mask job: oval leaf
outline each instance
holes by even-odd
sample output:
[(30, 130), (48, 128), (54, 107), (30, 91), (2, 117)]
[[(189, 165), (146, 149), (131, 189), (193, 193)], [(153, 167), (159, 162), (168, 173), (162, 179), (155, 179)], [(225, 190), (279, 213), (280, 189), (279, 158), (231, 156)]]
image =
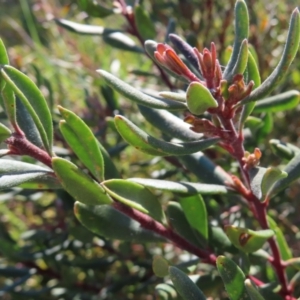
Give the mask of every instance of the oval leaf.
[(279, 140), (275, 139), (271, 139), (269, 142), (272, 150), (274, 154), (282, 158), (290, 160), (298, 154), (300, 153), (300, 148), (292, 144), (283, 142)]
[(9, 85), (5, 85), (1, 93), (3, 101), (5, 111), (9, 121), (14, 127), (18, 127), (17, 123), (16, 114), (16, 101), (14, 93), (12, 89)]
[(187, 101), (187, 105), (190, 112), (196, 115), (198, 115), (202, 114), (207, 111), (208, 108), (214, 108), (218, 107), (218, 103), (213, 97), (211, 93), (206, 87), (201, 84), (197, 82), (192, 82), (189, 86), (186, 93)]
[(52, 166), (55, 173), (62, 185), (69, 194), (77, 200), (81, 202), (89, 205), (106, 204), (110, 204), (113, 202), (106, 193), (104, 189), (97, 183), (83, 172), (74, 164), (62, 158), (54, 157), (52, 160)]
[(42, 140), (45, 148), (49, 154), (52, 154), (53, 130), (51, 114), (46, 101), (44, 97), (41, 92), (31, 79), (16, 69), (10, 66), (6, 66), (2, 69), (1, 73), (4, 79), (14, 92), (20, 99), (28, 111), (32, 118), (38, 130)]
[(181, 296), (183, 300), (205, 300), (206, 298), (204, 294), (202, 292), (186, 274), (179, 269), (173, 266), (169, 267), (169, 274), (172, 281), (176, 289)]
[(97, 70), (98, 73), (103, 77), (107, 84), (124, 96), (129, 99), (137, 103), (142, 105), (160, 109), (177, 110), (182, 110), (186, 109), (186, 105), (182, 103), (177, 102), (165, 99), (160, 100), (156, 98), (147, 95), (141, 92), (114, 76), (107, 72), (103, 70)]
[(159, 202), (155, 196), (146, 188), (140, 184), (120, 179), (114, 179), (106, 181), (102, 183), (104, 188), (110, 196), (129, 206), (141, 211), (152, 216), (156, 220), (160, 222), (165, 222), (165, 217), (161, 206)]
[(254, 231), (246, 228), (242, 228), (230, 225), (226, 225), (228, 226), (225, 226), (225, 231), (228, 237), (234, 246), (243, 251), (243, 252), (250, 253), (254, 252), (260, 249), (268, 239), (274, 236), (274, 231), (269, 229), (265, 230)]
[(230, 299), (233, 300), (241, 300), (239, 299), (247, 300), (251, 300), (248, 295), (244, 286), (245, 276), (241, 269), (239, 268), (237, 264), (230, 259), (223, 256), (219, 256), (217, 259), (217, 268), (221, 276), (227, 292)]
[(155, 275), (159, 277), (164, 277), (168, 275), (169, 271), (168, 272), (169, 265), (166, 259), (161, 256), (157, 255), (153, 258), (152, 264), (152, 268)]
[(104, 163), (102, 155), (99, 146), (98, 142), (91, 130), (76, 114), (68, 110), (58, 106), (58, 108), (65, 121), (60, 123), (60, 129), (64, 137), (71, 148), (82, 162), (99, 182), (104, 181)]
[(74, 211), (75, 215), (80, 222), (88, 229), (94, 233), (109, 239), (116, 239), (133, 242), (159, 242), (164, 241), (164, 239), (150, 231), (143, 229), (138, 222), (130, 218), (109, 205), (88, 206), (80, 202), (76, 202), (74, 206)]
[(143, 185), (150, 188), (154, 188), (159, 190), (170, 191), (178, 193), (187, 194), (204, 194), (202, 195), (209, 194), (224, 194), (228, 193), (228, 192), (225, 186), (212, 184), (193, 183), (187, 182), (176, 182), (164, 180), (160, 180), (144, 178), (130, 178), (126, 180), (135, 182)]
[(123, 116), (118, 115), (114, 118), (115, 120), (115, 124), (118, 131), (125, 141), (132, 145), (137, 149), (143, 152), (153, 155), (159, 156), (180, 155), (184, 155), (194, 153), (205, 149), (209, 147), (218, 142), (219, 138), (214, 138), (198, 141), (182, 143), (172, 143), (163, 141), (155, 138), (149, 135), (143, 131)]

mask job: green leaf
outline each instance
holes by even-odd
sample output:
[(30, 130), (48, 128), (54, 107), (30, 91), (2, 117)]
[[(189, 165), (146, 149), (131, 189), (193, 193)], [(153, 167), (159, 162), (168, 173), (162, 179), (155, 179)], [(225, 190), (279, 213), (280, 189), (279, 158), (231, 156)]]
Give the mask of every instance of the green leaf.
[(182, 103), (169, 100), (165, 99), (158, 99), (147, 95), (139, 91), (128, 84), (127, 84), (121, 80), (107, 72), (103, 70), (96, 70), (104, 79), (106, 83), (114, 89), (125, 97), (139, 104), (146, 106), (160, 109), (175, 110), (186, 110), (186, 105)]
[(46, 101), (44, 97), (41, 92), (31, 79), (16, 69), (10, 66), (4, 66), (1, 71), (2, 76), (6, 82), (20, 99), (28, 111), (32, 118), (38, 130), (42, 140), (45, 148), (50, 155), (52, 155), (53, 130), (51, 114)]
[(275, 139), (271, 139), (269, 142), (272, 150), (274, 154), (282, 158), (290, 160), (298, 154), (300, 153), (300, 148), (292, 144), (283, 142), (279, 140)]
[(239, 299), (247, 300), (251, 300), (248, 295), (244, 286), (245, 276), (241, 269), (239, 268), (237, 264), (230, 259), (223, 256), (218, 256), (216, 264), (217, 264), (217, 268), (221, 276), (225, 286), (226, 292), (227, 290), (228, 295), (231, 300), (241, 300)]
[[(259, 72), (258, 67), (255, 60), (250, 51), (248, 51), (248, 58), (246, 71), (248, 76), (248, 79), (247, 84), (251, 81), (255, 82), (254, 83), (254, 87), (256, 88), (261, 85), (261, 80)], [(255, 102), (252, 102), (248, 103), (243, 106), (241, 115), (239, 123), (239, 131), (241, 131), (245, 122), (248, 117), (252, 112), (255, 106)]]
[(182, 300), (182, 298), (179, 298), (177, 292), (172, 284), (168, 283), (160, 283), (162, 284), (158, 284), (155, 288), (155, 295), (157, 298), (157, 300)]
[(300, 35), (300, 18), (298, 8), (293, 11), (291, 18), (289, 27), (288, 34), (284, 50), (281, 58), (278, 64), (274, 70), (266, 80), (257, 88), (245, 99), (238, 104), (242, 105), (249, 102), (258, 100), (263, 98), (268, 95), (271, 91), (277, 87), (281, 80), (285, 77), (290, 66), (297, 52), (299, 47)]
[(11, 136), (12, 133), (10, 129), (4, 125), (5, 124), (0, 123), (0, 143), (1, 143), (7, 139), (7, 138)]
[(102, 155), (99, 146), (98, 142), (91, 130), (76, 114), (70, 111), (59, 106), (58, 108), (61, 114), (65, 120), (60, 122), (60, 129), (65, 139), (71, 148), (82, 162), (99, 182), (104, 181), (104, 163)]
[(232, 71), (235, 66), (236, 63), (240, 52), (241, 46), (243, 41), (248, 38), (249, 30), (249, 21), (248, 10), (246, 4), (244, 0), (237, 0), (235, 6), (235, 38), (233, 48), (230, 59), (223, 73), (223, 79), (225, 79), (230, 78), (231, 74)]
[(286, 240), (280, 228), (278, 227), (276, 222), (269, 216), (267, 216), (267, 219), (270, 227), (275, 233), (277, 244), (278, 244), (281, 256), (281, 259), (285, 261), (291, 259), (293, 256), (290, 248), (286, 241)]
[(287, 266), (291, 266), (297, 269), (298, 270), (300, 270), (300, 257), (295, 257), (297, 258), (291, 258), (285, 261), (285, 263)]
[(218, 107), (218, 103), (214, 98), (209, 90), (204, 86), (200, 83), (196, 82), (192, 82), (189, 86), (186, 93), (187, 101), (187, 105), (190, 112), (196, 115), (198, 115), (202, 114), (207, 111), (207, 109), (211, 108), (215, 108)]
[(186, 93), (178, 93), (167, 91), (163, 91), (159, 93), (159, 97), (160, 96), (164, 98), (180, 102), (186, 103)]
[[(9, 60), (5, 45), (4, 44), (1, 38), (0, 40), (0, 65), (9, 65)], [(0, 78), (0, 92), (2, 92), (4, 87), (5, 87), (5, 81), (2, 80), (2, 78)]]
[(227, 76), (226, 78), (228, 82), (231, 82), (233, 77), (238, 74), (242, 74), (244, 73), (247, 66), (248, 58), (248, 43), (247, 39), (244, 39), (241, 44), (238, 56), (234, 66), (232, 70)]
[(102, 36), (104, 42), (109, 45), (115, 48), (123, 50), (128, 51), (139, 53), (144, 53), (144, 49), (136, 45), (135, 41), (125, 34), (121, 32), (104, 32)]
[(191, 227), (198, 231), (198, 232), (203, 240), (206, 241), (208, 240), (208, 220), (205, 202), (201, 196), (201, 195), (197, 194), (197, 195), (186, 196), (184, 197), (180, 197), (180, 204), (184, 212), (185, 216), (189, 223)]
[(62, 187), (58, 180), (52, 174), (48, 175), (46, 174), (42, 176), (41, 176), (29, 181), (23, 183), (18, 186), (24, 189), (43, 190), (47, 190), (52, 189), (50, 190), (57, 189), (62, 189)]
[(146, 10), (145, 10), (139, 5), (135, 5), (134, 10), (134, 18), (135, 24), (140, 35), (144, 40), (150, 39), (154, 39), (156, 35), (154, 24)]
[(226, 182), (231, 183), (233, 182), (229, 174), (223, 169), (220, 166), (216, 165), (202, 153), (198, 152), (190, 155), (182, 156), (178, 157), (178, 158), (188, 170), (196, 175), (198, 179), (204, 182), (208, 183), (212, 183), (226, 185)]
[(255, 231), (245, 228), (238, 227), (230, 225), (226, 225), (225, 227), (225, 231), (228, 237), (234, 246), (243, 251), (243, 252), (250, 253), (254, 252), (258, 250), (263, 246), (266, 241), (274, 235), (274, 231), (272, 230), (263, 230)]
[(104, 163), (105, 168), (104, 169), (104, 178), (109, 179), (116, 178), (120, 178), (121, 176), (116, 167), (105, 148), (104, 148), (100, 142), (98, 142), (98, 145), (102, 155)]
[(5, 110), (8, 119), (12, 125), (12, 126), (17, 127), (16, 112), (16, 101), (14, 93), (11, 87), (7, 85), (5, 85), (5, 86), (1, 93)]
[(110, 196), (126, 205), (136, 209), (144, 213), (148, 214), (156, 220), (165, 223), (165, 217), (161, 206), (156, 196), (155, 196), (146, 188), (140, 184), (121, 179), (111, 179), (102, 183), (104, 188)]
[(231, 253), (233, 253), (237, 251), (235, 247), (234, 247), (222, 228), (218, 226), (209, 226), (209, 244), (211, 248), (217, 248), (218, 250), (220, 249), (223, 251), (227, 251)]
[(106, 28), (102, 26), (98, 26), (92, 25), (82, 24), (63, 19), (54, 19), (56, 23), (66, 29), (79, 34), (94, 35), (102, 35), (106, 33), (119, 32), (119, 30), (111, 29)]
[(186, 274), (179, 269), (173, 266), (172, 266), (170, 267), (169, 268), (169, 274), (172, 281), (176, 289), (181, 296), (184, 300), (205, 300), (206, 298), (204, 294), (202, 292), (193, 282)]
[(146, 153), (153, 155), (159, 156), (180, 155), (184, 155), (189, 154), (203, 150), (209, 147), (218, 142), (219, 138), (214, 138), (198, 141), (189, 142), (181, 143), (172, 143), (163, 141), (155, 138), (149, 135), (143, 131), (126, 118), (117, 114), (114, 119), (115, 119), (115, 124), (118, 131), (125, 141), (139, 150)]
[(169, 222), (172, 228), (174, 228), (176, 232), (182, 236), (187, 240), (193, 244), (197, 246), (201, 245), (200, 241), (198, 241), (199, 235), (194, 234), (196, 233), (191, 227), (188, 221), (187, 220), (182, 208), (179, 203), (171, 201), (169, 201), (168, 204), (166, 212), (168, 216)]
[(186, 182), (177, 182), (164, 180), (160, 180), (144, 178), (130, 178), (126, 180), (135, 182), (147, 187), (156, 189), (160, 190), (169, 191), (177, 193), (188, 194), (200, 194), (204, 195), (209, 194), (207, 195), (214, 194), (224, 194), (229, 193), (225, 186), (221, 185), (209, 184), (196, 183)]
[(107, 7), (101, 4), (97, 1), (91, 0), (77, 0), (77, 2), (80, 8), (89, 14), (89, 16), (103, 18), (108, 16), (114, 13), (113, 9)]
[(261, 188), (262, 180), (267, 170), (266, 168), (260, 167), (254, 167), (250, 169), (249, 169), (248, 173), (250, 178), (250, 186), (253, 193), (258, 199), (262, 199), (262, 195), (263, 196)]
[(166, 110), (160, 110), (140, 105), (139, 104), (139, 109), (141, 113), (144, 117), (150, 124), (169, 136), (170, 137), (179, 139), (185, 141), (193, 141), (198, 140), (203, 137), (203, 134), (197, 133), (190, 129), (190, 125), (185, 122), (180, 118), (176, 116), (172, 113)]
[(268, 198), (269, 190), (270, 192), (272, 188), (275, 183), (279, 180), (283, 178), (287, 177), (287, 173), (275, 167), (269, 167), (263, 176), (261, 184), (261, 189), (263, 197), (264, 199), (267, 195)]
[(144, 242), (158, 242), (165, 241), (163, 238), (157, 235), (150, 231), (143, 229), (138, 222), (130, 218), (117, 210), (113, 207), (109, 205), (88, 206), (80, 202), (76, 202), (74, 206), (74, 211), (75, 215), (80, 222), (88, 229), (94, 233), (107, 238), (114, 240), (116, 239), (126, 241), (143, 243)]
[(52, 166), (58, 179), (61, 183), (65, 190), (73, 197), (78, 201), (89, 205), (106, 204), (111, 204), (112, 201), (103, 188), (91, 178), (88, 176), (75, 165), (72, 163), (62, 158), (54, 157), (52, 160)]
[(280, 191), (287, 187), (294, 181), (300, 177), (300, 153), (290, 160), (290, 162), (284, 167), (283, 171), (287, 173), (289, 175), (288, 176), (284, 178), (279, 180), (272, 188), (269, 192), (269, 196), (273, 196), (276, 194)]
[(300, 93), (296, 90), (292, 90), (287, 92), (257, 101), (256, 104), (254, 111), (255, 113), (268, 112), (279, 112), (292, 109), (296, 107), (298, 105), (300, 97)]
[(53, 173), (51, 170), (31, 164), (18, 161), (8, 160), (4, 159), (0, 159), (0, 190), (8, 189), (12, 187), (18, 186), (26, 182), (31, 182), (37, 180), (42, 180), (47, 177), (53, 175)]
[(169, 265), (168, 261), (164, 258), (162, 256), (156, 255), (153, 259), (152, 264), (152, 268), (155, 275), (162, 278), (168, 275), (169, 271), (168, 272)]
[(263, 300), (265, 299), (259, 292), (255, 286), (254, 287), (250, 279), (246, 279), (244, 283), (248, 294), (249, 295), (251, 300)]

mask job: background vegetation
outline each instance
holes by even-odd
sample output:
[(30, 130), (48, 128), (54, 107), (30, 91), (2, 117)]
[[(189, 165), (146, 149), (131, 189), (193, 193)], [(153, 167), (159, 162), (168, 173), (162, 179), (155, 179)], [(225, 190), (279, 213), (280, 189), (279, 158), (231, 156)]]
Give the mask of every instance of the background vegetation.
[[(55, 153), (71, 160), (80, 166), (80, 162), (70, 150), (58, 130), (59, 115), (56, 106), (61, 105), (72, 110), (82, 117), (113, 158), (115, 164), (123, 177), (146, 177), (171, 180), (198, 181), (197, 174), (178, 167), (177, 161), (170, 157), (163, 159), (141, 153), (126, 144), (115, 130), (111, 117), (119, 111), (146, 131), (156, 136), (159, 132), (148, 124), (138, 112), (137, 108), (106, 85), (95, 70), (100, 68), (108, 71), (132, 85), (143, 90), (168, 90), (168, 85), (185, 88), (178, 81), (164, 81), (148, 56), (141, 54), (142, 46), (138, 37), (128, 34), (137, 45), (129, 51), (108, 36), (102, 35), (79, 34), (69, 30), (63, 20), (84, 24), (103, 26), (108, 29), (122, 29), (125, 33), (131, 30), (129, 24), (121, 13), (100, 17), (92, 16), (94, 11), (84, 12), (79, 1), (37, 0), (33, 1), (2, 1), (0, 3), (0, 34), (7, 48), (11, 64), (32, 78), (43, 92), (53, 113), (55, 132)], [(3, 191), (0, 195), (0, 297), (10, 299), (154, 299), (153, 290), (163, 280), (155, 276), (152, 270), (152, 259), (154, 255), (163, 255), (173, 264), (183, 264), (195, 257), (169, 244), (144, 244), (106, 240), (91, 233), (78, 222), (73, 213), (73, 200), (64, 190), (40, 191), (18, 188)], [(155, 25), (155, 35), (151, 38), (158, 42), (166, 41), (168, 32), (174, 32), (184, 38), (192, 45), (202, 49), (214, 41), (223, 65), (229, 56), (228, 46), (233, 42), (233, 10), (235, 1), (209, 0), (172, 1), (162, 0), (140, 0)], [(282, 51), (291, 13), (298, 1), (257, 1), (247, 0), (250, 17), (250, 42), (256, 50), (262, 79), (266, 78), (276, 65)], [(246, 147), (250, 152), (257, 146), (264, 151), (261, 165), (278, 165), (283, 161), (272, 153), (268, 141), (272, 138), (300, 146), (299, 135), (299, 107), (291, 111), (274, 113), (272, 120), (265, 114), (258, 114), (264, 121), (264, 126), (257, 129), (255, 138), (246, 140)], [(295, 257), (300, 256), (299, 184), (295, 184), (285, 191), (284, 200), (281, 193), (272, 201), (270, 213), (281, 229)], [(238, 199), (233, 196), (229, 199), (207, 196), (205, 200), (208, 206), (209, 215), (220, 217), (224, 223), (232, 223), (236, 220), (247, 222), (248, 210), (231, 204)], [(203, 275), (200, 285), (210, 299), (225, 299), (222, 282), (214, 274), (214, 268), (199, 264), (197, 272), (211, 275), (208, 279)], [(288, 75), (274, 94), (292, 89), (300, 89), (300, 58), (298, 54)], [(227, 171), (235, 173), (238, 166), (222, 151), (207, 150), (206, 154)], [(267, 282), (273, 281), (275, 275), (268, 264), (261, 272), (261, 277)], [(162, 201), (168, 202), (174, 195), (155, 191)], [(112, 8), (112, 1), (98, 1), (106, 7)], [(0, 121), (7, 122), (3, 111), (0, 112)], [(22, 157), (22, 161), (33, 162), (32, 158)], [(300, 289), (296, 287), (296, 296), (300, 297)], [(133, 5), (136, 1), (127, 1), (128, 5)]]

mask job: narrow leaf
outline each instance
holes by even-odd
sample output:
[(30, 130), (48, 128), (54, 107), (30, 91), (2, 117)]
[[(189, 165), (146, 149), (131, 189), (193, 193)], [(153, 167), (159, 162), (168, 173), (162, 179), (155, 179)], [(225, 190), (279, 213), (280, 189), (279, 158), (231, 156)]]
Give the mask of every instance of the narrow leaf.
[(6, 82), (20, 99), (30, 114), (39, 132), (45, 148), (49, 154), (52, 154), (53, 128), (52, 123), (52, 119), (51, 114), (46, 101), (44, 97), (41, 92), (31, 79), (16, 69), (10, 66), (5, 66), (1, 72), (3, 77)]
[(290, 161), (282, 170), (288, 174), (288, 176), (278, 181), (272, 188), (269, 192), (269, 196), (273, 196), (276, 194), (280, 191), (287, 187), (294, 181), (300, 177), (300, 153), (299, 153), (292, 159)]
[(267, 170), (266, 168), (260, 167), (252, 167), (248, 172), (250, 179), (250, 186), (253, 193), (258, 199), (262, 199), (263, 193), (262, 195), (261, 185), (263, 178)]
[(179, 139), (185, 141), (195, 141), (203, 138), (203, 134), (197, 133), (190, 129), (190, 124), (188, 124), (181, 119), (170, 112), (165, 110), (160, 110), (140, 105), (139, 104), (139, 109), (141, 113), (150, 124), (169, 136), (170, 137)]
[(287, 92), (261, 100), (257, 101), (256, 104), (254, 111), (255, 113), (268, 112), (270, 113), (279, 112), (292, 109), (296, 107), (298, 105), (300, 97), (300, 93), (296, 90), (292, 90)]
[(112, 32), (116, 30), (111, 29), (107, 29), (102, 26), (99, 26), (82, 24), (70, 21), (63, 19), (54, 19), (57, 24), (73, 32), (81, 34), (94, 35), (101, 35), (105, 32)]
[(160, 100), (156, 98), (147, 95), (141, 92), (114, 76), (103, 70), (97, 70), (98, 73), (103, 77), (107, 84), (124, 96), (129, 99), (139, 104), (146, 106), (160, 109), (177, 110), (182, 110), (186, 109), (186, 105), (182, 103), (177, 102), (165, 99)]
[(5, 124), (0, 123), (0, 143), (1, 143), (7, 139), (12, 133), (10, 129), (4, 125)]
[(88, 206), (80, 202), (76, 202), (74, 206), (74, 211), (75, 215), (80, 222), (88, 229), (94, 233), (101, 236), (106, 238), (115, 240), (116, 239), (126, 241), (143, 243), (144, 242), (159, 242), (164, 241), (164, 239), (150, 231), (143, 229), (138, 222), (128, 217), (111, 206), (109, 205)]
[(225, 286), (225, 288), (228, 294), (228, 297), (232, 300), (241, 300), (239, 299), (247, 300), (251, 300), (247, 293), (244, 285), (245, 277), (244, 273), (242, 271), (235, 262), (234, 262), (230, 259), (223, 256), (219, 256), (217, 259), (217, 268), (221, 276)]
[(246, 279), (244, 283), (248, 294), (249, 295), (251, 300), (264, 300), (265, 298), (261, 295), (257, 289), (252, 283), (250, 279)]
[(98, 142), (91, 130), (76, 114), (60, 106), (58, 108), (65, 121), (60, 122), (60, 129), (65, 139), (71, 148), (96, 179), (100, 182), (104, 180), (104, 163), (102, 155), (99, 146)]
[(143, 9), (141, 5), (135, 5), (134, 10), (134, 18), (135, 24), (140, 35), (144, 40), (150, 39), (154, 39), (156, 35), (156, 32), (153, 21), (151, 20), (149, 15), (146, 10)]
[(282, 261), (283, 260), (288, 260), (292, 258), (293, 256), (290, 248), (280, 228), (278, 227), (276, 222), (269, 216), (267, 217), (270, 228), (275, 232), (276, 240), (279, 247), (280, 252)]
[(12, 125), (12, 126), (16, 127), (17, 126), (16, 113), (16, 101), (14, 93), (12, 89), (9, 85), (5, 85), (1, 93), (3, 101), (5, 111), (8, 118), (8, 119)]
[[(1, 38), (0, 41), (0, 65), (7, 65), (9, 64), (9, 60), (5, 45), (4, 44)], [(2, 92), (4, 87), (5, 87), (5, 80), (4, 82), (2, 78), (0, 78), (0, 92)]]
[(161, 190), (174, 192), (184, 194), (200, 194), (204, 195), (208, 194), (224, 194), (229, 193), (225, 186), (221, 185), (211, 184), (193, 183), (189, 182), (177, 182), (164, 180), (160, 180), (144, 178), (130, 178), (126, 180), (135, 182), (147, 187), (156, 189)]
[(196, 82), (192, 82), (189, 86), (186, 93), (187, 101), (187, 105), (190, 112), (196, 115), (199, 115), (204, 113), (209, 108), (214, 108), (218, 107), (218, 103), (214, 98), (211, 93), (205, 86), (200, 83)]
[(115, 118), (115, 124), (118, 131), (125, 141), (132, 145), (137, 149), (143, 152), (153, 155), (159, 156), (180, 155), (184, 155), (194, 153), (205, 149), (209, 147), (218, 142), (219, 138), (213, 138), (199, 141), (180, 143), (172, 143), (163, 141), (155, 138), (149, 135), (143, 131), (123, 116), (117, 115)]
[(77, 2), (80, 8), (86, 12), (87, 12), (89, 16), (93, 17), (97, 17), (102, 18), (106, 17), (114, 13), (114, 10), (110, 8), (105, 6), (106, 5), (101, 4), (97, 1), (89, 0), (77, 0)]
[(226, 185), (226, 183), (232, 183), (232, 180), (229, 174), (223, 169), (220, 166), (216, 165), (201, 152), (200, 152), (189, 155), (177, 157), (189, 171), (193, 173), (202, 181), (208, 183), (212, 183)]
[(195, 234), (196, 233), (191, 227), (184, 214), (183, 210), (180, 205), (179, 203), (170, 201), (168, 204), (166, 212), (168, 216), (169, 222), (172, 228), (174, 228), (176, 232), (193, 244), (197, 246), (203, 246), (198, 241), (198, 237), (200, 236)]
[(160, 222), (165, 222), (165, 217), (161, 205), (156, 197), (146, 188), (140, 184), (125, 180), (119, 179), (113, 179), (102, 182), (104, 188), (110, 196), (127, 205), (143, 212), (150, 215), (156, 220)]
[(269, 167), (263, 176), (261, 184), (261, 189), (263, 197), (268, 196), (269, 192), (272, 188), (275, 183), (279, 180), (283, 178), (287, 177), (287, 173), (277, 168), (273, 167)]
[(200, 70), (199, 62), (197, 56), (194, 51), (192, 47), (178, 36), (179, 35), (174, 34), (170, 34), (169, 37), (170, 41), (174, 44), (177, 50), (181, 52), (190, 64), (199, 72)]
[(52, 160), (52, 166), (55, 173), (60, 182), (67, 192), (78, 201), (89, 205), (106, 204), (111, 204), (112, 201), (105, 191), (101, 186), (88, 176), (75, 165), (72, 163), (62, 158), (54, 157)]
[(197, 195), (186, 196), (180, 198), (180, 204), (189, 223), (191, 227), (198, 231), (198, 232), (203, 240), (207, 241), (208, 239), (208, 223), (206, 207), (205, 203), (201, 195), (197, 194)]
[(234, 76), (235, 75), (239, 74), (243, 74), (247, 66), (248, 58), (248, 42), (245, 38), (241, 44), (241, 45), (237, 59), (233, 68), (226, 78), (227, 81), (230, 82)]
[(284, 50), (281, 58), (277, 66), (267, 79), (257, 88), (245, 99), (240, 102), (241, 105), (249, 102), (258, 100), (263, 98), (269, 94), (273, 89), (277, 87), (281, 80), (285, 77), (290, 66), (297, 52), (299, 47), (300, 35), (300, 18), (298, 8), (293, 11), (291, 18), (289, 27), (288, 34)]
[(178, 93), (166, 91), (163, 91), (158, 94), (164, 98), (176, 101), (185, 103), (186, 101), (186, 94), (184, 93)]
[(269, 142), (272, 150), (274, 154), (275, 154), (281, 158), (287, 159), (290, 160), (298, 154), (300, 153), (300, 148), (292, 144), (283, 142), (279, 140), (275, 139), (271, 139)]
[(204, 294), (202, 292), (193, 282), (186, 274), (179, 269), (173, 266), (172, 266), (170, 267), (169, 268), (169, 274), (172, 281), (176, 289), (181, 296), (183, 300), (205, 300), (206, 298)]
[(234, 246), (243, 251), (243, 252), (250, 253), (254, 252), (258, 250), (263, 246), (266, 241), (274, 235), (274, 231), (272, 230), (263, 230), (255, 231), (245, 228), (238, 227), (230, 225), (226, 225), (228, 226), (225, 226), (225, 231), (228, 237)]
[(105, 32), (102, 36), (104, 42), (115, 48), (123, 50), (128, 51), (139, 53), (144, 53), (144, 49), (136, 45), (135, 41), (125, 34), (121, 32)]
[(230, 76), (231, 73), (235, 65), (238, 58), (243, 40), (248, 39), (249, 27), (249, 21), (248, 10), (246, 4), (244, 0), (237, 0), (235, 6), (235, 38), (233, 48), (233, 52), (232, 50), (231, 56), (223, 74), (223, 78), (227, 80), (228, 76)]
[(4, 159), (0, 159), (0, 190), (8, 189), (9, 188), (14, 187), (27, 182), (31, 182), (37, 180), (41, 180), (46, 177), (54, 174), (51, 170), (44, 168), (31, 164), (18, 161), (8, 160)]

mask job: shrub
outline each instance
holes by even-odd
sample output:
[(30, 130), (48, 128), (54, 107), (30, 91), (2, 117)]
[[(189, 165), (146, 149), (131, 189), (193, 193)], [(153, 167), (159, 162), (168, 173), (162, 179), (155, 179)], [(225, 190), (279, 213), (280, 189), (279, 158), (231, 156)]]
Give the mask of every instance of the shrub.
[[(146, 10), (140, 4), (132, 8), (120, 0), (117, 7), (128, 22), (129, 30), (142, 45), (137, 45), (120, 31), (78, 24), (57, 18), (58, 24), (78, 33), (101, 34), (105, 42), (120, 49), (148, 55), (153, 62), (161, 80), (171, 91), (139, 90), (104, 70), (97, 71), (107, 85), (101, 89), (109, 107), (123, 109), (115, 103), (113, 90), (137, 104), (140, 113), (153, 127), (149, 127), (160, 139), (145, 132), (141, 123), (137, 125), (121, 114), (117, 114), (105, 124), (119, 134), (129, 145), (146, 154), (136, 165), (135, 178), (127, 171), (122, 173), (122, 160), (112, 159), (108, 152), (107, 141), (100, 142), (89, 126), (76, 114), (58, 105), (60, 135), (56, 131), (57, 113), (52, 114), (40, 89), (28, 76), (11, 66), (4, 45), (0, 44), (1, 79), (0, 83), (2, 104), (8, 123), (1, 123), (0, 138), (8, 147), (1, 150), (0, 164), (1, 176), (0, 187), (8, 198), (36, 196), (36, 190), (43, 190), (42, 199), (35, 208), (35, 213), (44, 215), (30, 225), (19, 241), (14, 238), (12, 229), (1, 223), (1, 251), (4, 261), (0, 274), (7, 278), (1, 294), (10, 292), (13, 299), (52, 297), (62, 299), (117, 299), (146, 299), (146, 295), (155, 294), (157, 299), (192, 299), (222, 298), (224, 287), (230, 299), (293, 299), (298, 296), (299, 258), (292, 255), (292, 251), (283, 234), (278, 215), (289, 199), (285, 191), (300, 175), (300, 149), (294, 145), (272, 138), (263, 150), (257, 147), (272, 134), (273, 113), (296, 108), (299, 101), (299, 91), (291, 90), (269, 96), (285, 78), (298, 50), (300, 35), (300, 20), (298, 8), (292, 12), (285, 45), (279, 62), (267, 78), (261, 81), (256, 52), (249, 42), (249, 18), (246, 3), (242, 0), (237, 0), (234, 9), (234, 42), (225, 66), (221, 66), (217, 53), (218, 46), (214, 43), (200, 51), (169, 30), (166, 44), (154, 42), (155, 28)], [(78, 1), (82, 8), (94, 17), (106, 17), (115, 11), (93, 1)], [(261, 166), (260, 161), (270, 147), (277, 156), (281, 165)], [(159, 163), (161, 173), (151, 176), (151, 164)], [(125, 146), (116, 140), (118, 156), (122, 156)], [(10, 213), (9, 218), (27, 215), (23, 207), (16, 215)], [(52, 201), (50, 215), (45, 218), (45, 212)], [(135, 149), (125, 155), (138, 155)], [(27, 156), (26, 161), (13, 158)], [(179, 55), (168, 43), (173, 44)], [(70, 211), (73, 206), (75, 219)], [(147, 155), (157, 157), (153, 161)]]

